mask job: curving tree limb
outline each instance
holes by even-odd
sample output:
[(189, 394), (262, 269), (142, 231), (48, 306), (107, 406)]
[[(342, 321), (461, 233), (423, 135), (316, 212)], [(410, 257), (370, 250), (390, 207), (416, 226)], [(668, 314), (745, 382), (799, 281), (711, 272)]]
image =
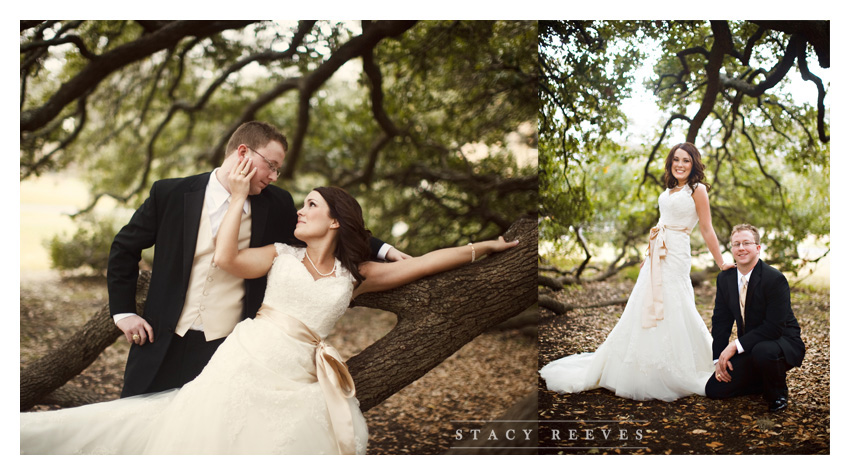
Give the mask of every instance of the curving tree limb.
[[(535, 303), (537, 296), (536, 286), (537, 234), (535, 220), (518, 220), (506, 234), (506, 240), (519, 239), (520, 245), (506, 252), (494, 255), (473, 264), (445, 273), (423, 279), (393, 291), (361, 295), (353, 305), (377, 308), (396, 313), (398, 320), (397, 326), (385, 336), (347, 362), (357, 385), (362, 410), (368, 410), (422, 376), (485, 330), (518, 314)], [(400, 291), (404, 291), (403, 295), (393, 295)]]
[(353, 38), (341, 47), (309, 75), (302, 78), (299, 82), (299, 104), (298, 123), (281, 175), (285, 179), (291, 178), (300, 157), (301, 148), (309, 126), (309, 101), (312, 96), (336, 71), (352, 58), (362, 56), (373, 48), (382, 40), (400, 35), (414, 26), (417, 21), (381, 21), (372, 23), (358, 36)]
[(244, 27), (254, 21), (174, 21), (163, 27), (134, 41), (118, 47), (95, 58), (75, 76), (66, 82), (43, 104), (35, 108), (21, 111), (20, 126), (21, 133), (39, 129), (58, 115), (65, 106), (96, 86), (110, 74), (126, 65), (144, 58), (157, 51), (170, 48), (187, 36), (203, 37), (212, 35), (228, 29)]

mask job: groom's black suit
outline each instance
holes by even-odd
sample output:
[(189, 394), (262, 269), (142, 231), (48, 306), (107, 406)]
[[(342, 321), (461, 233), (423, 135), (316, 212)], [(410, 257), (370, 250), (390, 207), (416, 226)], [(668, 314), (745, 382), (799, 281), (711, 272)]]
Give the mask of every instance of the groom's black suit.
[[(152, 187), (148, 198), (116, 236), (110, 252), (107, 278), (111, 314), (136, 313), (135, 296), (141, 251), (155, 245), (152, 276), (142, 317), (153, 327), (155, 342), (131, 346), (125, 373), (122, 397), (165, 389), (157, 383), (151, 388), (155, 378), (163, 371), (175, 371), (175, 368), (161, 368), (175, 335), (174, 331), (183, 307), (189, 283), (207, 184), (210, 178), (210, 172), (190, 177), (157, 181)], [(296, 208), (289, 192), (270, 184), (260, 194), (251, 196), (251, 230), (250, 247), (260, 247), (276, 242), (291, 243), (297, 219)], [(241, 318), (254, 317), (263, 300), (266, 284), (266, 276), (256, 279), (245, 280), (245, 293)], [(195, 350), (181, 348), (182, 356), (196, 368), (195, 375), (201, 370), (223, 339), (207, 342), (200, 338)], [(383, 243), (373, 238), (373, 257)]]
[(770, 401), (787, 392), (785, 373), (794, 366), (801, 366), (806, 347), (800, 337), (800, 328), (791, 308), (789, 284), (782, 273), (759, 260), (749, 276), (744, 316), (740, 312), (737, 268), (726, 269), (718, 275), (714, 312), (712, 318), (713, 356), (716, 361), (729, 343), (733, 324), (737, 325), (739, 342), (744, 351), (729, 359), (734, 369), (729, 372), (732, 382), (719, 382), (713, 375), (706, 384), (706, 396), (714, 398), (734, 397), (739, 395), (761, 393)]

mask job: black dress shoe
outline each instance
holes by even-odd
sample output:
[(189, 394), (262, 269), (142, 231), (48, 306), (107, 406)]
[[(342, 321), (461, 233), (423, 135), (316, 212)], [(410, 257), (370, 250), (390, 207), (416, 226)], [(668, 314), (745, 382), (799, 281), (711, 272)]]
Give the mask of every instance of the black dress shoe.
[(784, 410), (788, 407), (788, 398), (785, 396), (779, 396), (774, 400), (769, 402), (768, 409), (770, 413), (776, 413), (780, 412)]

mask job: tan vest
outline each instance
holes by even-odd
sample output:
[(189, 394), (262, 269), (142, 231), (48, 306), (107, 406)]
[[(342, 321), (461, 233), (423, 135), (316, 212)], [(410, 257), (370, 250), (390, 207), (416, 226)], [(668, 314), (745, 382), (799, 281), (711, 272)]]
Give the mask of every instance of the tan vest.
[[(175, 330), (176, 335), (184, 336), (196, 320), (202, 323), (206, 341), (218, 339), (229, 335), (242, 316), (244, 295), (244, 280), (228, 273), (217, 267), (213, 261), (215, 243), (212, 234), (209, 216), (204, 212), (201, 217), (194, 258), (184, 305)], [(251, 214), (243, 212), (239, 231), (238, 248), (243, 249), (249, 246), (251, 226)]]

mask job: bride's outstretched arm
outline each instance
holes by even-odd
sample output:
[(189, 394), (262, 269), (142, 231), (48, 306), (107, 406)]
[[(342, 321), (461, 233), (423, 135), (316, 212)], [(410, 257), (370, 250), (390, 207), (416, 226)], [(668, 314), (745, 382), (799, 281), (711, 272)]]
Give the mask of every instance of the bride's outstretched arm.
[(423, 277), (459, 267), (479, 257), (508, 249), (517, 245), (518, 241), (507, 242), (501, 237), (497, 240), (477, 242), (469, 245), (437, 250), (415, 258), (400, 261), (384, 263), (374, 262), (365, 262), (360, 265), (359, 269), (365, 280), (354, 290), (353, 298), (363, 293), (387, 290), (409, 283)]
[(704, 240), (716, 263), (721, 270), (725, 270), (729, 268), (735, 267), (735, 264), (724, 262), (720, 248), (718, 239), (712, 225), (709, 201), (708, 195), (705, 186), (699, 185), (694, 192), (693, 196), (699, 220), (699, 228)]
[(248, 195), (251, 179), (256, 172), (256, 168), (251, 166), (251, 161), (247, 159), (242, 159), (230, 170), (228, 177), (231, 194), (229, 206), (221, 224), (216, 239), (214, 262), (218, 267), (235, 276), (247, 279), (258, 278), (267, 274), (273, 264), (276, 253), (274, 245), (269, 245), (257, 248), (238, 249), (238, 235), (243, 207)]

